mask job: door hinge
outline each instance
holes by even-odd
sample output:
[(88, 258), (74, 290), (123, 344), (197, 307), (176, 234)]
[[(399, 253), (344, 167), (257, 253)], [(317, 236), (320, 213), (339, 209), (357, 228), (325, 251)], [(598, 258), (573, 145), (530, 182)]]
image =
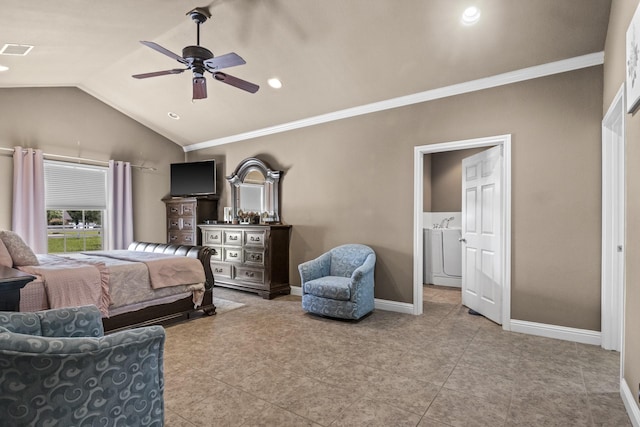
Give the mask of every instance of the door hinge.
[(617, 252), (623, 252), (623, 247), (622, 245), (618, 245), (617, 248)]

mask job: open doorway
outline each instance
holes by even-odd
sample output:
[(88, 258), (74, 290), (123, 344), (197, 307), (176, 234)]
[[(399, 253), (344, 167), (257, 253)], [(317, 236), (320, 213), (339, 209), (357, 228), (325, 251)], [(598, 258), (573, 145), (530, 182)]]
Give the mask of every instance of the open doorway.
[(500, 242), (501, 252), (500, 273), (503, 279), (501, 320), (504, 329), (509, 329), (510, 309), (510, 249), (511, 245), (510, 226), (510, 212), (511, 198), (510, 194), (511, 180), (511, 135), (506, 135), (420, 146), (414, 148), (414, 275), (413, 312), (417, 315), (422, 314), (423, 308), (424, 238), (425, 219), (424, 210), (424, 156), (429, 154), (495, 146), (501, 146), (503, 154), (501, 161), (503, 173), (502, 181), (503, 197), (500, 209), (502, 220), (500, 226), (502, 235)]

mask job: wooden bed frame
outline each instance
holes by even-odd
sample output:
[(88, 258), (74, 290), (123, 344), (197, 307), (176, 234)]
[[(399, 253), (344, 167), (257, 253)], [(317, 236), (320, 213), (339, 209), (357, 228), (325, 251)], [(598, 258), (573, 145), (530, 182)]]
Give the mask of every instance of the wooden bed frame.
[(213, 302), (212, 289), (214, 285), (214, 278), (210, 262), (212, 253), (210, 248), (205, 246), (176, 245), (142, 242), (134, 242), (129, 246), (128, 250), (180, 255), (186, 256), (198, 259), (203, 265), (206, 279), (204, 300), (201, 306), (195, 309), (191, 296), (176, 301), (171, 303), (154, 305), (146, 308), (109, 317), (103, 319), (103, 325), (106, 332), (114, 332), (118, 330), (155, 324), (164, 324), (206, 315), (216, 315), (216, 308)]

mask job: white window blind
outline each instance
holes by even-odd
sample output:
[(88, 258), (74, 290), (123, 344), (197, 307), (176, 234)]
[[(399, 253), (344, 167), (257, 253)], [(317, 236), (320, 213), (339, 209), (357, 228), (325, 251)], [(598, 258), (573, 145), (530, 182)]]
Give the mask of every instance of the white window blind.
[(107, 168), (98, 166), (80, 165), (70, 163), (53, 161), (44, 161), (45, 183), (45, 199), (46, 209), (87, 210), (105, 210), (107, 203)]

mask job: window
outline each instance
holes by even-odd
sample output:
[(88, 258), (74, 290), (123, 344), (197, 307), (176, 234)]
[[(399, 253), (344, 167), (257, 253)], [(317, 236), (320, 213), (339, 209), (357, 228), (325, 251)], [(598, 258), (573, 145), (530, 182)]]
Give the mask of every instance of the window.
[(107, 168), (46, 160), (44, 164), (45, 184), (45, 205), (47, 210), (48, 232), (48, 253), (63, 253), (90, 250), (99, 250), (103, 248), (104, 234), (104, 220), (107, 203)]

